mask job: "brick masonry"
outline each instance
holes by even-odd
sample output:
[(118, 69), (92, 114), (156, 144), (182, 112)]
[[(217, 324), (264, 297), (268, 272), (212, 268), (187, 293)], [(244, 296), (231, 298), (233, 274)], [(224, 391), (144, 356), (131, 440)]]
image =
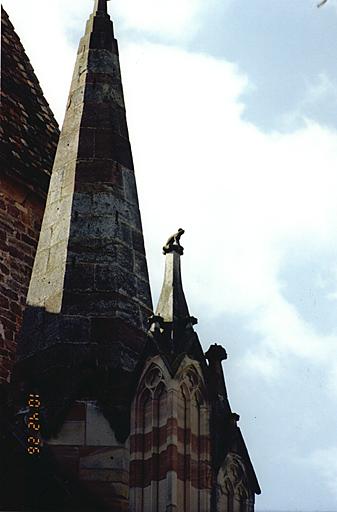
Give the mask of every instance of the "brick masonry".
[(9, 381), (16, 349), (17, 335), (21, 325), (27, 292), (41, 224), (52, 165), (59, 133), (57, 124), (46, 100), (24, 49), (5, 11), (1, 7), (2, 34), (1, 39), (2, 81), (1, 87), (0, 140), (0, 383)]
[(0, 380), (9, 381), (10, 374), (16, 349), (16, 337), (21, 325), (23, 313), (25, 306), (27, 290), (35, 253), (41, 220), (43, 213), (43, 204), (33, 204), (27, 201), (22, 205), (22, 197), (19, 193), (18, 185), (13, 182), (10, 191), (7, 183), (1, 180), (0, 208), (0, 327)]
[(2, 73), (0, 125), (1, 145), (0, 159), (1, 167), (1, 176), (7, 175), (18, 180), (34, 194), (41, 193), (44, 197), (48, 189), (49, 180), (59, 134), (58, 125), (48, 104), (32, 67), (20, 40), (13, 27), (5, 10), (1, 7), (1, 21), (2, 25), (1, 44), (1, 69)]

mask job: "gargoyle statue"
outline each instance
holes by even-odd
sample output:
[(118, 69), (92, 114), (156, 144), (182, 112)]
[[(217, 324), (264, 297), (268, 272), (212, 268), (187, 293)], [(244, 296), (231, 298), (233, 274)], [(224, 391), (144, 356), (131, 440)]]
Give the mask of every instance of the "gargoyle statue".
[(180, 228), (179, 228), (177, 233), (176, 233), (170, 237), (169, 238), (166, 243), (163, 247), (163, 253), (166, 254), (169, 252), (171, 252), (173, 245), (177, 245), (177, 246), (181, 247), (180, 243), (180, 239), (183, 234), (185, 233), (184, 229)]

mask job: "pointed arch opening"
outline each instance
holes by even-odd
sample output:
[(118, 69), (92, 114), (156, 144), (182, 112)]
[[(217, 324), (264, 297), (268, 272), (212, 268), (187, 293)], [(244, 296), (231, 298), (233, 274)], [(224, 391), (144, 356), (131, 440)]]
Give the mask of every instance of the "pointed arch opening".
[(247, 491), (241, 483), (237, 488), (236, 493), (237, 499), (239, 503), (239, 512), (248, 512), (248, 493)]
[(226, 457), (219, 471), (217, 479), (219, 492), (218, 491), (217, 508), (217, 512), (251, 512), (254, 501), (249, 490), (248, 482), (245, 465), (243, 459), (236, 453), (230, 452)]
[(232, 484), (230, 480), (228, 479), (226, 479), (225, 484), (226, 494), (227, 508), (227, 512), (234, 512), (234, 489)]

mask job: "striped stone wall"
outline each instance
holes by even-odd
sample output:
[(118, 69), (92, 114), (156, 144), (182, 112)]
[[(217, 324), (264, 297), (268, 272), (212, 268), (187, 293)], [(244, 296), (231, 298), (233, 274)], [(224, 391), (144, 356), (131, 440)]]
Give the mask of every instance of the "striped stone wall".
[(206, 397), (203, 378), (199, 364), (185, 357), (173, 378), (160, 356), (156, 356), (146, 364), (132, 408), (131, 419), (130, 452), (130, 512), (162, 512), (179, 511), (208, 512), (210, 508), (211, 480), (209, 415), (209, 407)]

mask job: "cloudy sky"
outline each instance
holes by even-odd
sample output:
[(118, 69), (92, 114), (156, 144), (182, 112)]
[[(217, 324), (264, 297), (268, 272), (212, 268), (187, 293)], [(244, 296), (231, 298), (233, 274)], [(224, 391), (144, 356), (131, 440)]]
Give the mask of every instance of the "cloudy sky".
[[(331, 0), (319, 10), (312, 0), (112, 0), (109, 5), (119, 43), (130, 133), (133, 148), (154, 300), (158, 297), (164, 263), (160, 248), (166, 238), (180, 226), (186, 229), (183, 265), (185, 289), (191, 313), (199, 318), (198, 332), (205, 348), (212, 342), (222, 342), (230, 355), (225, 367), (232, 408), (241, 415), (241, 426), (264, 493), (257, 500), (257, 510), (337, 511), (337, 56), (337, 0)], [(93, 0), (2, 0), (22, 40), (57, 120), (62, 123), (77, 45), (92, 6)]]

